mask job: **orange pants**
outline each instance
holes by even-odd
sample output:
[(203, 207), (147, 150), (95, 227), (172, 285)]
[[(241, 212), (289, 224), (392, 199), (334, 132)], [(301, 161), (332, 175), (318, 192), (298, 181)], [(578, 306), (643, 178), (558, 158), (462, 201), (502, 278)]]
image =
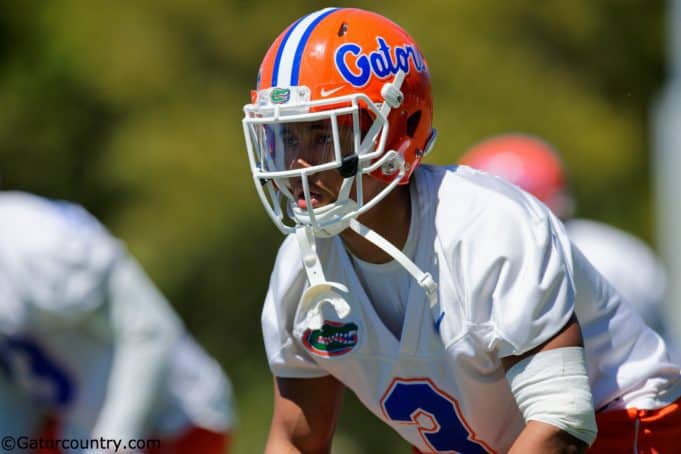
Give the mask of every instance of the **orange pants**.
[(673, 403), (660, 409), (652, 410), (638, 410), (634, 408), (597, 413), (598, 436), (595, 442), (589, 450), (589, 454), (631, 453), (646, 454), (664, 454), (681, 452), (681, 398)]
[(149, 454), (191, 454), (195, 453), (218, 454), (228, 454), (231, 438), (229, 434), (219, 433), (214, 432), (198, 427), (194, 427), (183, 435), (174, 439), (162, 439), (160, 449), (147, 449), (145, 452)]

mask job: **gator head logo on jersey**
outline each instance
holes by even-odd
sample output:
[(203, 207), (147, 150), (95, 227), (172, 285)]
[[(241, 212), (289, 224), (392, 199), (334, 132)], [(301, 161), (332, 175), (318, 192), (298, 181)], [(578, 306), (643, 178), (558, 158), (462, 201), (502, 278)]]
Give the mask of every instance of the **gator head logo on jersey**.
[(358, 340), (358, 326), (354, 323), (342, 323), (325, 320), (321, 329), (307, 329), (302, 336), (302, 340), (305, 347), (313, 353), (323, 356), (331, 357), (345, 354), (352, 350), (356, 345)]

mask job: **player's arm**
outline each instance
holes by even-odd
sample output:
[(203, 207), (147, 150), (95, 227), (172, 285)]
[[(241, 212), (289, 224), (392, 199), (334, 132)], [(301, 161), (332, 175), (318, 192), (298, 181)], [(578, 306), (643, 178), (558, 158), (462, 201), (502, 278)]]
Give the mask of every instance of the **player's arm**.
[(588, 379), (584, 360), (581, 331), (577, 319), (573, 316), (564, 328), (550, 340), (523, 355), (503, 358), (502, 362), (505, 369), (514, 394), (526, 421), (526, 426), (515, 441), (509, 453), (584, 453), (595, 436), (596, 428)]
[(462, 267), (464, 284), (468, 291), (464, 300), (465, 311), (475, 320), (489, 322), (479, 326), (480, 341), (492, 346), (504, 365), (509, 385), (526, 425), (511, 448), (512, 453), (582, 452), (594, 441), (597, 432), (590, 385), (587, 373), (581, 332), (575, 313), (577, 290), (574, 275), (575, 266), (571, 252), (572, 247), (562, 224), (537, 200), (511, 186), (498, 185), (497, 189), (511, 197), (505, 198), (494, 197), (488, 202), (493, 209), (484, 209), (476, 219), (476, 228), (470, 230), (466, 267)]
[(113, 338), (114, 356), (104, 403), (93, 431), (94, 436), (125, 439), (143, 436), (149, 425), (152, 412), (163, 384), (173, 348), (182, 331), (181, 322), (164, 298), (132, 257), (124, 255), (114, 267), (107, 284), (107, 301), (108, 317)]
[(330, 452), (333, 435), (342, 404), (344, 386), (337, 380), (330, 375), (317, 378), (286, 378), (274, 377), (274, 409), (271, 427), (265, 451), (266, 454), (305, 453), (326, 453)]

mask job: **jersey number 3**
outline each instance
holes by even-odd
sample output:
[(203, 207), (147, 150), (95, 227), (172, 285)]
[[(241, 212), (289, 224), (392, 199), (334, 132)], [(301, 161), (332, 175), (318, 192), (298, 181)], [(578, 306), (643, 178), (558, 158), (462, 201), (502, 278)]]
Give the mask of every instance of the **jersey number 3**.
[(74, 395), (74, 387), (72, 382), (69, 378), (49, 357), (38, 344), (28, 339), (15, 337), (7, 337), (0, 340), (0, 372), (4, 372), (10, 379), (27, 392), (36, 400), (44, 404), (54, 406), (64, 406), (70, 403)]
[(489, 452), (482, 442), (475, 440), (475, 436), (465, 423), (460, 418), (456, 400), (440, 390), (428, 379), (398, 379), (393, 381), (381, 400), (382, 411), (391, 420), (399, 423), (416, 425), (422, 438), (432, 451), (450, 453), (454, 452), (463, 453), (485, 453)]

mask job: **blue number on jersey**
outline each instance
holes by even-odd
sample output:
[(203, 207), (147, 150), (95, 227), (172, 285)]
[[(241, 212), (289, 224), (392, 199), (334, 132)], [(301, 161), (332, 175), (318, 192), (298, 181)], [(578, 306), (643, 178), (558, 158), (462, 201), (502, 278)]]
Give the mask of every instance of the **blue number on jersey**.
[(384, 413), (393, 421), (417, 425), (422, 437), (435, 452), (488, 453), (481, 443), (474, 441), (471, 431), (462, 423), (455, 400), (439, 390), (427, 379), (395, 379), (381, 401)]
[(0, 372), (4, 372), (10, 379), (29, 392), (32, 398), (45, 405), (63, 407), (70, 403), (74, 396), (74, 387), (72, 382), (68, 377), (45, 353), (38, 344), (26, 338), (6, 337), (0, 340)]

